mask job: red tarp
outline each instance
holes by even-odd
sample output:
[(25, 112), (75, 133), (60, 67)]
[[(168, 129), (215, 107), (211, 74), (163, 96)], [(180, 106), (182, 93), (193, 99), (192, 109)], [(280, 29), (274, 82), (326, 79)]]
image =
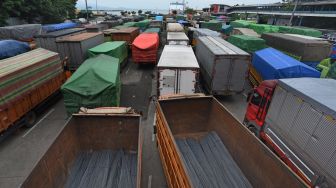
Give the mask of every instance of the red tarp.
[(132, 54), (134, 63), (156, 63), (157, 61), (157, 55), (159, 44), (159, 35), (156, 33), (142, 33), (133, 41), (132, 48)]

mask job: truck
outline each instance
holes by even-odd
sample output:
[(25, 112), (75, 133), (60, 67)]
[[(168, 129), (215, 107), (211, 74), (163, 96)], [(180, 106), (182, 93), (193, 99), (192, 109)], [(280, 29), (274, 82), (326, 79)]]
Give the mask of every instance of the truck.
[(278, 33), (265, 33), (260, 37), (265, 40), (267, 45), (284, 51), (299, 57), (301, 62), (319, 62), (324, 59), (328, 57), (331, 51), (331, 46), (332, 46), (328, 41), (316, 40), (310, 38), (306, 38)]
[(141, 116), (129, 108), (116, 108), (107, 107), (103, 108), (91, 109), (82, 108), (79, 113), (74, 114), (68, 122), (58, 134), (56, 138), (23, 182), (21, 187), (47, 187), (51, 188), (62, 187), (135, 187), (140, 188), (141, 171), (142, 138), (140, 132), (140, 122)]
[(196, 93), (198, 91), (199, 81), (199, 66), (197, 60), (191, 46), (187, 46), (181, 45), (166, 45), (164, 48), (157, 66), (157, 72), (159, 80), (158, 83), (158, 95), (177, 94), (177, 93), (190, 94)]
[(268, 80), (264, 81), (249, 94), (248, 100), (248, 104), (244, 120), (244, 125), (265, 143), (303, 180), (312, 187), (336, 187), (336, 173), (335, 169), (336, 161), (336, 146), (335, 142), (336, 124), (336, 107), (335, 103), (336, 89), (336, 80), (330, 79), (308, 78), (289, 78), (291, 79)]
[(2, 140), (11, 133), (20, 127), (24, 125), (31, 128), (35, 123), (38, 109), (57, 94), (62, 84), (65, 82), (66, 78), (62, 61), (57, 53), (45, 49), (40, 48), (6, 59), (0, 60), (0, 122), (0, 140)]
[(204, 36), (198, 38), (198, 43), (196, 46), (196, 51), (195, 53), (201, 69), (202, 80), (204, 81), (206, 88), (209, 93), (213, 95), (230, 95), (244, 91), (246, 76), (247, 78), (248, 67), (250, 60), (250, 55), (246, 52), (233, 45), (219, 37)]
[(252, 62), (249, 66), (249, 80), (252, 85), (256, 86), (260, 84), (264, 80), (280, 79), (289, 78), (312, 77), (319, 78), (321, 74), (319, 71), (291, 57), (285, 54), (280, 51), (273, 48), (265, 48), (265, 49), (254, 52)]
[(167, 44), (172, 45), (189, 45), (189, 39), (185, 33), (183, 32), (168, 32), (167, 35)]
[(179, 95), (161, 98), (156, 103), (156, 133), (158, 149), (168, 186), (172, 188), (179, 187), (189, 188), (192, 187), (303, 187), (307, 185), (302, 181), (272, 152), (245, 127), (213, 96), (195, 95)]

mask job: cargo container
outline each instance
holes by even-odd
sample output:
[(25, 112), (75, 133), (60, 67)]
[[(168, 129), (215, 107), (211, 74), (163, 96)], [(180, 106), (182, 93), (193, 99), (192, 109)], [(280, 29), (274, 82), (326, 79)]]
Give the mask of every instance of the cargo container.
[[(65, 76), (62, 63), (58, 54), (41, 48), (40, 48), (9, 58), (0, 61), (0, 94), (1, 98), (0, 107), (0, 134), (11, 133), (9, 132), (23, 125), (30, 127), (33, 126), (36, 120), (36, 115), (35, 111), (37, 107), (47, 100), (51, 96), (58, 91), (65, 80)], [(0, 140), (2, 140), (4, 136), (0, 136)]]
[(172, 45), (189, 45), (189, 39), (185, 33), (183, 32), (168, 32), (167, 35), (167, 44)]
[(86, 25), (85, 27), (87, 31), (88, 32), (102, 32), (104, 30), (109, 29), (108, 25), (106, 24), (94, 24), (90, 25)]
[(112, 57), (118, 58), (120, 63), (121, 67), (125, 66), (128, 60), (128, 52), (127, 45), (125, 41), (115, 41), (113, 42), (106, 42), (88, 50), (89, 57), (94, 57), (100, 54), (103, 54), (108, 55)]
[(111, 40), (114, 41), (126, 41), (128, 45), (132, 44), (134, 40), (139, 34), (140, 33), (139, 28), (135, 27), (127, 27), (129, 28), (113, 29), (103, 31), (105, 36), (106, 37), (110, 36)]
[(56, 31), (38, 35), (35, 35), (35, 39), (37, 46), (45, 49), (50, 50), (54, 52), (58, 52), (57, 45), (56, 41), (58, 37), (69, 36), (75, 35), (86, 32), (87, 31), (83, 28), (70, 28), (72, 29), (67, 29)]
[(148, 63), (155, 64), (157, 63), (158, 54), (158, 50), (160, 43), (160, 39), (158, 34), (156, 33), (142, 33), (133, 41), (132, 46), (132, 58), (134, 63), (139, 64), (144, 64)]
[(158, 28), (162, 29), (163, 27), (163, 21), (157, 20), (152, 20), (149, 25), (149, 28)]
[(119, 21), (117, 20), (110, 20), (106, 21), (100, 22), (100, 24), (104, 24), (108, 26), (108, 28), (110, 28), (120, 25)]
[(199, 37), (199, 42), (196, 47), (196, 56), (200, 65), (202, 77), (205, 83), (207, 89), (211, 94), (218, 95), (230, 95), (236, 93), (242, 92), (244, 89), (245, 82), (247, 75), (248, 67), (250, 60), (250, 55), (246, 52), (233, 45), (219, 37), (214, 37), (207, 36), (203, 37)]
[(102, 54), (97, 55), (97, 56), (87, 59), (74, 73), (66, 82), (61, 88), (62, 93), (64, 97), (64, 104), (69, 115), (78, 112), (81, 107), (91, 108), (104, 107), (119, 106), (120, 100), (121, 87), (120, 74), (120, 67), (119, 60), (116, 58)]
[(158, 95), (177, 94), (189, 94), (196, 93), (199, 89), (199, 66), (197, 60), (191, 47), (187, 46), (179, 45), (166, 45), (164, 48), (157, 66), (158, 80), (159, 78), (158, 87)]
[(191, 41), (193, 41), (190, 43), (194, 46), (198, 45), (197, 44), (197, 41), (198, 37), (205, 36), (221, 37), (221, 33), (214, 31), (211, 30), (206, 28), (195, 28), (189, 27), (188, 36)]
[(233, 35), (245, 35), (255, 37), (260, 37), (260, 35), (253, 30), (252, 29), (244, 28), (234, 28), (232, 32)]
[(184, 29), (182, 25), (178, 23), (167, 23), (166, 30), (168, 32), (184, 32)]
[(43, 187), (54, 188), (63, 187), (67, 188), (74, 187), (135, 187), (140, 188), (141, 178), (141, 170), (142, 138), (140, 132), (140, 128), (141, 116), (135, 113), (126, 108), (101, 108), (99, 109), (82, 109), (85, 111), (74, 115), (58, 134), (56, 138), (48, 149), (40, 159), (22, 185), (22, 187)]
[(336, 144), (335, 140), (336, 128), (336, 107), (335, 103), (336, 99), (336, 80), (331, 79), (309, 78), (292, 78), (290, 79), (270, 80), (264, 81), (257, 87), (253, 91), (249, 96), (248, 100), (249, 104), (246, 113), (244, 123), (255, 135), (261, 138), (293, 171), (312, 187), (336, 187)]
[[(290, 170), (261, 142), (257, 139), (218, 101), (212, 97), (197, 97), (184, 96), (180, 97), (162, 99), (157, 102), (156, 109), (156, 123), (158, 148), (162, 164), (167, 181), (168, 186), (172, 188), (181, 187), (187, 188), (192, 187), (282, 187), (303, 187), (306, 185)], [(217, 140), (211, 143), (214, 147), (203, 145), (204, 141), (214, 134)], [(187, 142), (190, 148), (186, 147), (183, 143)], [(244, 182), (246, 186), (240, 186)], [(215, 153), (220, 151), (225, 153)], [(203, 149), (208, 152), (202, 152)]]
[(6, 39), (14, 39), (16, 40), (29, 42), (33, 41), (34, 36), (37, 35), (41, 34), (42, 30), (42, 28), (41, 24), (24, 24), (22, 25), (16, 25), (12, 26), (0, 27), (0, 38), (1, 40)]
[(262, 80), (267, 80), (287, 78), (311, 77), (320, 78), (320, 72), (313, 68), (275, 49), (271, 48), (267, 48), (262, 50), (256, 51), (253, 56), (252, 64), (250, 65), (249, 74), (249, 78), (253, 85), (257, 85), (261, 83)]
[(310, 62), (314, 62), (318, 61), (319, 62), (324, 59), (329, 57), (329, 55), (331, 51), (331, 44), (326, 41), (319, 41), (315, 40), (307, 39), (300, 37), (292, 36), (279, 33), (266, 33), (261, 36), (261, 37), (265, 40), (267, 45), (292, 54), (300, 57), (300, 61), (305, 62), (305, 61)]
[(56, 40), (58, 52), (59, 52), (62, 59), (66, 58), (67, 56), (68, 60), (68, 63), (69, 69), (73, 71), (77, 69), (85, 60), (88, 56), (87, 51), (91, 48), (96, 46), (104, 42), (104, 37), (102, 33), (82, 33), (80, 34), (71, 36), (67, 36), (61, 37)]

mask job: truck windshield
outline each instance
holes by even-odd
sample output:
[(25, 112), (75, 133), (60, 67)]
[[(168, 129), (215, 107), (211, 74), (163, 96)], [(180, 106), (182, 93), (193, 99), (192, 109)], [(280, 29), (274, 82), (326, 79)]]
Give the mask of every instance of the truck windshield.
[(258, 105), (259, 106), (262, 100), (262, 96), (257, 92), (255, 91), (251, 97), (253, 97), (251, 99), (251, 103), (255, 105)]

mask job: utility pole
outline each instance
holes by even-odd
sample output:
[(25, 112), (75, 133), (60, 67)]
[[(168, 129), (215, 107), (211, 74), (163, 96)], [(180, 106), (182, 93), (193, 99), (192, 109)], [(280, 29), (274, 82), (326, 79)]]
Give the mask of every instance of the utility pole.
[(298, 4), (299, 0), (295, 0), (295, 5), (293, 9), (292, 14), (289, 21), (289, 25), (292, 26), (292, 23), (296, 9)]
[(86, 13), (87, 21), (89, 21), (89, 16), (88, 9), (87, 0), (85, 0), (86, 8)]

